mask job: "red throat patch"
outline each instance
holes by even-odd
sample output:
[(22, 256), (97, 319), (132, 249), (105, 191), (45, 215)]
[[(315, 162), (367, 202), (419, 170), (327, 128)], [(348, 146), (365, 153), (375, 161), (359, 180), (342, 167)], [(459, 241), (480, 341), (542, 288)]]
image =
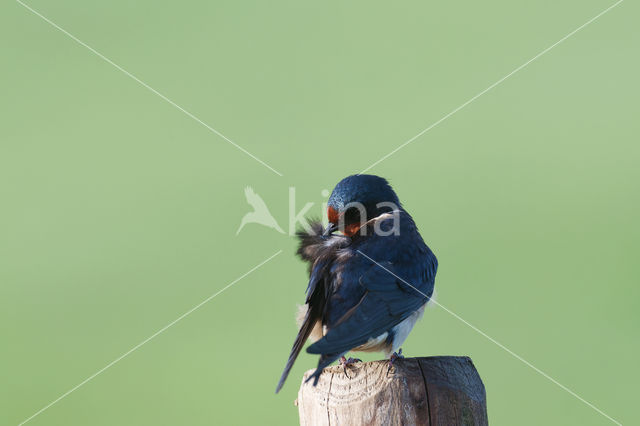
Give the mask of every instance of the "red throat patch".
[[(333, 207), (329, 206), (327, 210), (327, 214), (329, 222), (334, 223), (332, 224), (338, 225), (340, 220), (340, 215), (338, 211)], [(356, 223), (352, 224), (344, 226), (343, 234), (350, 237), (357, 233), (360, 228), (360, 223)]]
[(346, 225), (343, 233), (347, 236), (351, 237), (352, 236), (356, 233), (357, 233), (360, 228), (360, 224), (358, 223), (352, 223), (354, 224)]
[(337, 210), (330, 206), (329, 206), (327, 210), (328, 221), (334, 224), (338, 224), (339, 220), (339, 214)]

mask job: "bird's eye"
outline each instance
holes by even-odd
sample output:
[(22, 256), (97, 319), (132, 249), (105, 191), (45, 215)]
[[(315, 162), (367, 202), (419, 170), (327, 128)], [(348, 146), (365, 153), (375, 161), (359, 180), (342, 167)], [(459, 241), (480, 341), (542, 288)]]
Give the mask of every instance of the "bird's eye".
[(359, 208), (353, 207), (349, 207), (346, 211), (344, 215), (345, 217), (345, 223), (349, 224), (354, 223), (360, 223), (361, 219), (361, 212)]

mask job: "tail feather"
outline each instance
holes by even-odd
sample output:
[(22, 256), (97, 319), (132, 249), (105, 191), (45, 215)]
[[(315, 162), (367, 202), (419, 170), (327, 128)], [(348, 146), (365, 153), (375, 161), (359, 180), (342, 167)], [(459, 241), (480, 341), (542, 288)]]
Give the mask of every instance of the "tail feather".
[(324, 368), (328, 366), (339, 358), (344, 354), (322, 354), (320, 357), (317, 368), (312, 375), (308, 377), (305, 383), (313, 379), (313, 386), (316, 386), (320, 376)]
[(304, 345), (304, 344), (314, 328), (316, 320), (316, 316), (312, 314), (312, 309), (309, 309), (306, 314), (302, 325), (292, 347), (291, 352), (283, 372), (276, 388), (276, 393), (279, 392), (288, 376), (293, 365)]

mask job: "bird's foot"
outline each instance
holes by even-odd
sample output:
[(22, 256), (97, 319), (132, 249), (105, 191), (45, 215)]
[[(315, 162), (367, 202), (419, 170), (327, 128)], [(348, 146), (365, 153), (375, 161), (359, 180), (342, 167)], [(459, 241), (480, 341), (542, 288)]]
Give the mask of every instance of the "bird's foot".
[(339, 363), (343, 368), (345, 375), (349, 378), (347, 371), (347, 367), (351, 367), (357, 362), (362, 362), (362, 360), (361, 359), (349, 357), (349, 358), (342, 356), (340, 359)]
[(393, 364), (397, 359), (401, 359), (405, 357), (404, 356), (402, 353), (402, 349), (401, 348), (397, 351), (399, 352), (394, 352), (390, 357), (388, 361), (388, 371), (392, 368)]

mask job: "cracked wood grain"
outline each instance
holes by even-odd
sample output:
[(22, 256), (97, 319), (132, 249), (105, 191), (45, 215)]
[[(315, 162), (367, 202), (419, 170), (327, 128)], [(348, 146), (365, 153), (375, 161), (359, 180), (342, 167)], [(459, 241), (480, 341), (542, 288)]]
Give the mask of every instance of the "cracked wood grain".
[(487, 425), (486, 397), (484, 386), (471, 360), (467, 357), (423, 357), (399, 359), (389, 371), (387, 361), (376, 361), (356, 364), (347, 370), (346, 376), (341, 366), (328, 367), (323, 372), (316, 387), (309, 383), (304, 383), (314, 370), (307, 371), (297, 398), (301, 425), (426, 425), (430, 426), (451, 425)]

